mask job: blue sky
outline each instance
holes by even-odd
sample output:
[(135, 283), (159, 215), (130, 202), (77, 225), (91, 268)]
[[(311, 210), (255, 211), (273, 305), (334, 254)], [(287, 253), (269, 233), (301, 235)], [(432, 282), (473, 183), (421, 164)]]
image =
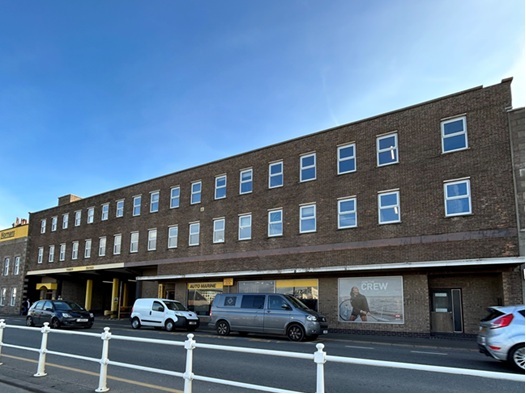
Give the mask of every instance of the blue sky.
[(28, 213), (56, 206), (58, 197), (69, 194), (87, 197), (209, 162), (482, 85), (498, 84), (503, 78), (512, 77), (513, 107), (525, 106), (524, 0), (317, 0), (194, 0), (144, 1), (126, 0), (54, 1), (0, 0), (0, 229), (9, 228), (16, 218), (29, 218)]

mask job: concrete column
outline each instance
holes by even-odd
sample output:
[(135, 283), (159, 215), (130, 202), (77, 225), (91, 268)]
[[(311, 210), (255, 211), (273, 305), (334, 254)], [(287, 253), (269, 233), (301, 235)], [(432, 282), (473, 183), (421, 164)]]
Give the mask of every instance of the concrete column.
[(119, 303), (119, 281), (118, 277), (113, 279), (112, 291), (112, 295), (111, 312), (112, 316), (117, 315)]
[(86, 282), (85, 304), (84, 306), (86, 310), (91, 310), (92, 304), (93, 281), (92, 279), (88, 279)]

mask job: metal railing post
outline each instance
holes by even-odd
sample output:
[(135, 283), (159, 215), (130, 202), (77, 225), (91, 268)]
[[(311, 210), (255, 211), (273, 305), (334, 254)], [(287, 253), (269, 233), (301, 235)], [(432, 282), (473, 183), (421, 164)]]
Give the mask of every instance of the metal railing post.
[(104, 331), (101, 335), (101, 339), (103, 340), (102, 354), (100, 362), (101, 365), (100, 370), (99, 381), (99, 385), (95, 392), (106, 392), (110, 390), (107, 386), (107, 370), (109, 359), (108, 360), (109, 348), (109, 341), (111, 338), (110, 328), (105, 326)]
[(185, 348), (187, 351), (186, 363), (186, 367), (184, 375), (184, 393), (192, 393), (193, 372), (193, 349), (195, 349), (195, 345), (196, 341), (193, 339), (195, 335), (191, 334), (187, 334), (188, 340), (185, 341)]
[(2, 353), (1, 353), (3, 341), (3, 335), (5, 326), (6, 328), (5, 319), (0, 319), (0, 365), (4, 365), (3, 364), (1, 361), (1, 357)]
[(39, 359), (38, 364), (37, 373), (32, 376), (38, 377), (42, 377), (48, 375), (45, 371), (46, 355), (47, 351), (47, 347), (48, 335), (51, 330), (49, 323), (45, 322), (41, 330), (42, 334), (41, 346), (39, 352)]
[(316, 393), (325, 393), (324, 370), (324, 365), (326, 361), (326, 352), (323, 351), (325, 345), (319, 342), (316, 346), (317, 350), (314, 354), (314, 361), (317, 365), (316, 386)]

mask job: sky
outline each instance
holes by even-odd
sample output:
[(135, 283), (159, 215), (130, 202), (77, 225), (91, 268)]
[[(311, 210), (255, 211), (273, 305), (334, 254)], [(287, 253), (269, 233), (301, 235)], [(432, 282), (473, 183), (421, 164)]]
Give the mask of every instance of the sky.
[(59, 197), (69, 194), (88, 197), (189, 168), (476, 87), (494, 85), (511, 76), (514, 108), (525, 107), (525, 0), (195, 0), (76, 0), (0, 0), (0, 229), (10, 228), (17, 218), (29, 219), (29, 214), (56, 206)]

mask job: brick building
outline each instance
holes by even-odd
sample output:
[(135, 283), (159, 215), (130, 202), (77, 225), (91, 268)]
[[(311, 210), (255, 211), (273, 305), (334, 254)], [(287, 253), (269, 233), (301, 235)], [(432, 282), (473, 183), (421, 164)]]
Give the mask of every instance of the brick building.
[[(86, 198), (70, 195), (59, 198), (59, 206), (30, 214), (29, 288), (32, 298), (64, 298), (76, 300), (96, 312), (122, 315), (137, 297), (158, 295), (183, 300), (206, 321), (210, 302), (217, 292), (267, 291), (293, 293), (327, 316), (332, 330), (378, 331), (399, 335), (426, 335), (437, 333), (474, 334), (487, 305), (524, 303), (524, 220), (524, 110), (511, 109), (511, 78), (493, 86), (476, 88), (245, 153)], [(354, 318), (349, 295), (354, 286), (367, 298), (369, 314)]]

